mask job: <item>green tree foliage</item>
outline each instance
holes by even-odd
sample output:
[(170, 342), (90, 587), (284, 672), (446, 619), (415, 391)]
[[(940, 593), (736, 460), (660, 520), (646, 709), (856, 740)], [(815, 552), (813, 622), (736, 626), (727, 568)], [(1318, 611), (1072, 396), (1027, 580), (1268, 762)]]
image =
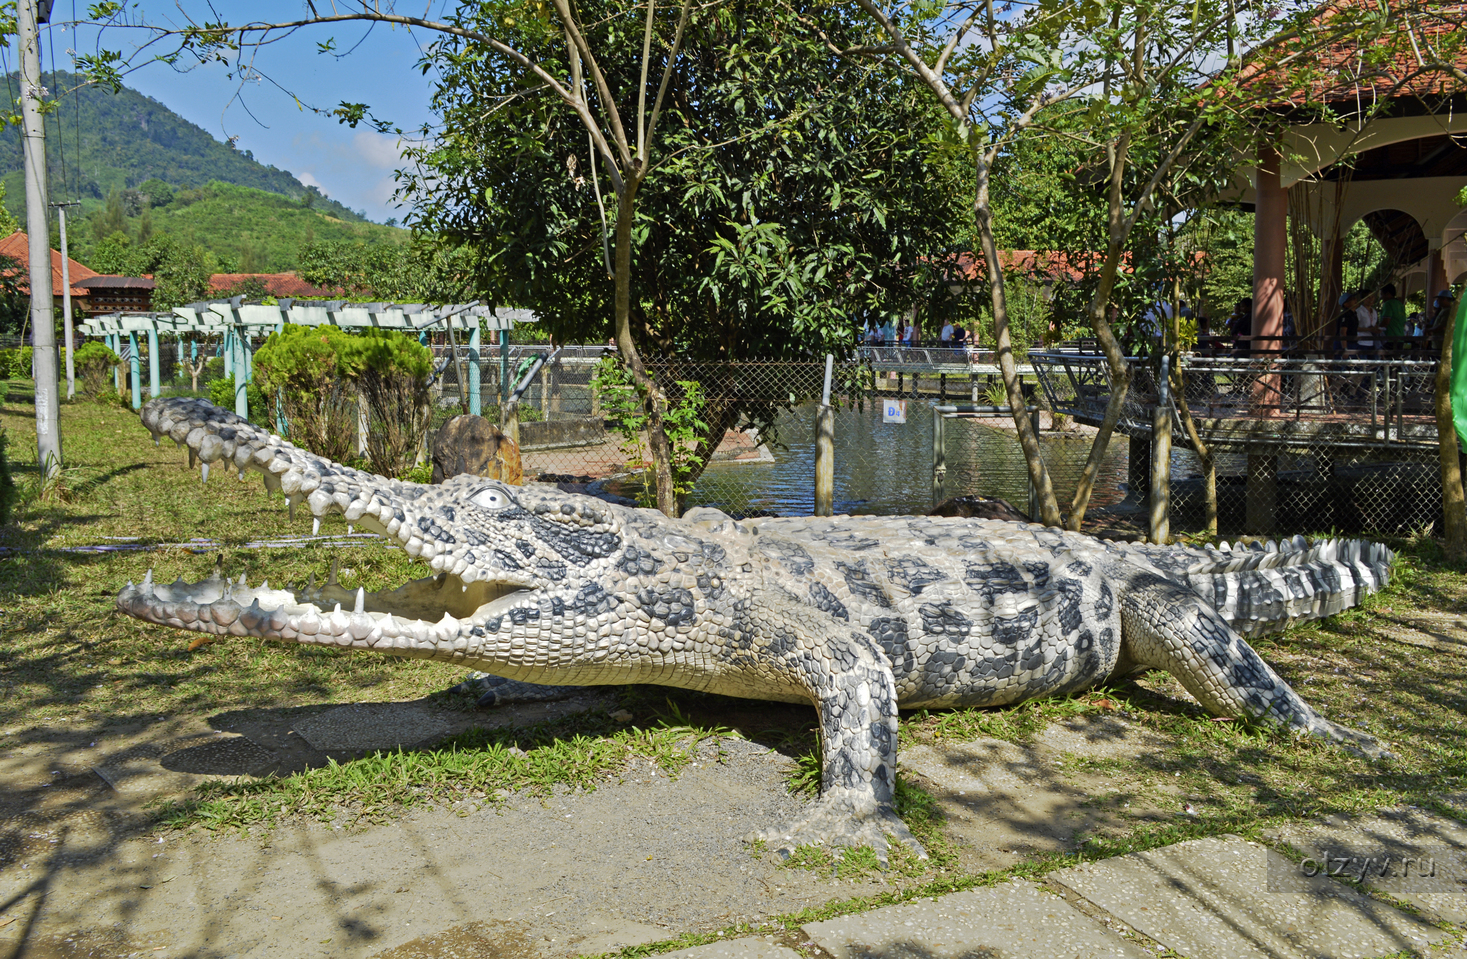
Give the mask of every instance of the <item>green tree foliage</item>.
[(104, 344), (98, 341), (89, 341), (77, 349), (74, 354), (74, 368), (88, 394), (96, 398), (110, 390), (113, 384), (113, 371), (120, 361), (119, 356)]
[(327, 289), (339, 289), (352, 299), (392, 302), (453, 303), (472, 299), (475, 250), (468, 246), (433, 245), (422, 241), (409, 249), (381, 244), (370, 245), (359, 241), (317, 241), (301, 246), (298, 275), (309, 283)]
[(345, 462), (355, 455), (358, 412), (357, 392), (348, 381), (351, 374), (352, 336), (335, 326), (310, 327), (287, 324), (282, 331), (270, 335), (254, 356), (254, 376), (273, 411), (272, 421), (284, 424), (285, 432), (292, 442), (330, 460)]
[[(784, 4), (755, 3), (700, 8), (689, 22), (647, 155), (659, 159), (636, 191), (630, 228), (629, 325), (638, 350), (693, 359), (801, 358), (850, 349), (863, 317), (901, 316), (922, 299), (931, 277), (923, 259), (948, 245), (963, 201), (941, 165), (928, 164), (932, 148), (909, 131), (932, 123), (934, 108), (923, 94), (891, 72), (830, 53)], [(475, 285), (497, 301), (535, 309), (546, 329), (560, 341), (605, 340), (614, 333), (613, 237), (621, 215), (604, 160), (591, 154), (585, 128), (561, 100), (536, 94), (519, 71), (489, 63), (479, 45), (448, 38), (433, 51), (442, 77), (433, 103), (444, 119), (444, 136), (410, 156), (418, 165), (401, 180), (415, 226), (472, 247)], [(598, 0), (578, 10), (610, 89), (635, 92), (641, 82), (644, 6), (613, 0)], [(502, 36), (557, 75), (571, 75), (563, 34), (535, 18), (533, 5), (522, 4), (517, 15), (473, 24)], [(767, 426), (778, 404), (733, 401), (711, 392), (695, 454), (700, 461), (741, 415)], [(849, 43), (872, 38), (860, 24), (844, 18), (826, 28)], [(659, 23), (653, 56), (668, 45), (680, 9), (671, 7)], [(620, 107), (630, 116), (634, 96)]]
[[(642, 349), (697, 358), (801, 357), (850, 346), (858, 313), (899, 316), (920, 298), (921, 257), (946, 245), (961, 207), (955, 188), (926, 166), (931, 149), (908, 131), (931, 121), (933, 112), (920, 92), (867, 65), (832, 56), (780, 4), (752, 4), (702, 9), (689, 25), (651, 155), (666, 157), (639, 189), (633, 235), (632, 323)], [(414, 203), (413, 222), (477, 247), (476, 280), (499, 300), (534, 308), (557, 338), (605, 340), (611, 333), (612, 285), (603, 238), (615, 225), (603, 222), (595, 194), (608, 188), (606, 172), (594, 169), (584, 131), (560, 101), (529, 95), (517, 71), (487, 68), (477, 45), (446, 40), (435, 51), (443, 75), (433, 103), (444, 119), (445, 137), (414, 155), (421, 172), (404, 175), (403, 194)], [(612, 89), (636, 89), (641, 56), (643, 7), (604, 0), (582, 9)], [(557, 73), (568, 73), (563, 35), (541, 24), (527, 4), (520, 20), (485, 25)], [(829, 26), (844, 40), (867, 36), (848, 19)]]

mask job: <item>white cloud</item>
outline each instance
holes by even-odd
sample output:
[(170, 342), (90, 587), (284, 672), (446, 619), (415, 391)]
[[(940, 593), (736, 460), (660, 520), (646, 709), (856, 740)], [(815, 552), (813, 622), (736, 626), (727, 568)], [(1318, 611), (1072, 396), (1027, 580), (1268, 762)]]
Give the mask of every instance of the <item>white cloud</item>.
[(402, 215), (390, 202), (396, 186), (392, 173), (402, 165), (400, 137), (366, 130), (317, 132), (293, 137), (292, 152), (299, 159), (292, 171), (306, 186), (315, 185), (329, 196), (354, 209), (363, 209), (374, 219), (381, 220)]

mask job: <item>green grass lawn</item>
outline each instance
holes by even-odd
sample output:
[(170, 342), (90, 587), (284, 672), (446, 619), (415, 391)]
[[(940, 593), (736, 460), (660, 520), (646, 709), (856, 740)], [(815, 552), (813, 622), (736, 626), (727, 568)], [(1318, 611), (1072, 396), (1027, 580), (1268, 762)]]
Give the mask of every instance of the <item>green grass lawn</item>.
[[(112, 605), (116, 590), (153, 568), (155, 578), (201, 578), (213, 568), (217, 555), (173, 547), (100, 555), (60, 552), (57, 547), (109, 542), (108, 537), (135, 537), (148, 544), (182, 543), (201, 536), (222, 541), (226, 571), (279, 582), (321, 577), (339, 556), (345, 582), (377, 590), (423, 574), (402, 552), (373, 548), (237, 549), (254, 538), (308, 533), (311, 521), (305, 511), (291, 524), (281, 497), (267, 498), (259, 481), (241, 483), (221, 470), (205, 486), (170, 442), (155, 449), (132, 411), (83, 401), (63, 406), (66, 472), (61, 496), (24, 504), (0, 544), (18, 550), (0, 561), (0, 731), (65, 721), (98, 725), (191, 713), (206, 716), (229, 710), (418, 698), (454, 684), (463, 670), (453, 666), (235, 639), (187, 651), (190, 635), (121, 616)], [(1222, 831), (1247, 833), (1274, 821), (1409, 802), (1451, 812), (1443, 798), (1464, 791), (1467, 757), (1462, 724), (1467, 708), (1467, 655), (1405, 643), (1389, 618), (1417, 610), (1462, 611), (1467, 598), (1463, 569), (1444, 562), (1434, 541), (1391, 541), (1401, 554), (1392, 586), (1360, 608), (1255, 644), (1308, 701), (1333, 720), (1368, 731), (1390, 742), (1395, 758), (1373, 764), (1331, 747), (1206, 716), (1162, 673), (1098, 693), (1001, 709), (916, 713), (903, 717), (904, 743), (985, 736), (1024, 742), (1057, 717), (1113, 710), (1170, 738), (1175, 746), (1158, 760), (1114, 770), (1128, 791), (1140, 795), (1164, 782), (1190, 796), (1194, 811), (1170, 823), (1136, 822), (1130, 831), (1093, 837), (1094, 856)], [(321, 795), (350, 805), (362, 783), (401, 778), (434, 786), (465, 751), (479, 750), (486, 764), (522, 762), (503, 758), (511, 738), (498, 734), (460, 736), (457, 760), (444, 751), (308, 771), (299, 780), (212, 787), (175, 815), (177, 820), (240, 824), (293, 812), (326, 815)], [(799, 756), (813, 750), (814, 712), (659, 689), (635, 693), (662, 705), (671, 725), (704, 731), (733, 728)], [(515, 742), (549, 762), (574, 736), (598, 773), (634, 747), (614, 723), (594, 717), (523, 733)], [(0, 417), (9, 437), (19, 483), (35, 482), (34, 413), (24, 384), (15, 384)], [(425, 793), (406, 789), (369, 798), (375, 814)], [(653, 737), (635, 748), (679, 762), (665, 738)], [(482, 787), (513, 787), (526, 779), (484, 772)], [(307, 804), (292, 799), (313, 781), (321, 787)], [(346, 532), (340, 516), (323, 521), (323, 532)], [(809, 784), (808, 761), (794, 777)]]

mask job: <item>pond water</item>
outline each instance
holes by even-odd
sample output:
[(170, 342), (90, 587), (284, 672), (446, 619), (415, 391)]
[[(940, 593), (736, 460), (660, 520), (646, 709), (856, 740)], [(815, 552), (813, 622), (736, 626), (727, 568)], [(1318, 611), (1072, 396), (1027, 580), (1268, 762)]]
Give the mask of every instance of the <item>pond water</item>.
[[(929, 404), (909, 400), (906, 424), (882, 423), (880, 405), (868, 405), (864, 410), (844, 409), (835, 411), (835, 513), (887, 515), (925, 513), (932, 508), (932, 445), (933, 417)], [(764, 512), (788, 516), (813, 514), (814, 434), (816, 404), (810, 403), (784, 413), (777, 424), (780, 447), (773, 450), (771, 463), (711, 463), (688, 498), (687, 505), (709, 505), (740, 516)], [(949, 419), (946, 423), (946, 496), (977, 494), (1003, 498), (1024, 512), (1028, 506), (1028, 478), (1020, 446), (1012, 430), (997, 428), (1008, 420)], [(1087, 432), (1041, 434), (1041, 444), (1059, 503), (1067, 509), (1091, 446), (1092, 436)], [(1109, 505), (1125, 497), (1127, 442), (1119, 435), (1112, 443), (1091, 500), (1091, 506)]]

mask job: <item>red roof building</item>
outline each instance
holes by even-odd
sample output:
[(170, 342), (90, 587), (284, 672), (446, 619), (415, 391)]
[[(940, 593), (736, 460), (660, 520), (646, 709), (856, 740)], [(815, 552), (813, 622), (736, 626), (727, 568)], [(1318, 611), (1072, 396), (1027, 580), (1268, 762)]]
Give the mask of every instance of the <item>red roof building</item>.
[(330, 299), (343, 297), (342, 291), (317, 287), (306, 282), (292, 272), (263, 274), (259, 273), (225, 273), (215, 274), (210, 277), (210, 288), (216, 295), (245, 286), (253, 281), (271, 296), (278, 298)]
[[(18, 270), (17, 287), (24, 292), (29, 293), (29, 260), (28, 237), (24, 231), (17, 231), (0, 240), (0, 256), (14, 261)], [(86, 288), (79, 286), (78, 281), (98, 276), (96, 272), (69, 257), (68, 270), (74, 299), (86, 297), (90, 294)], [(53, 249), (51, 253), (52, 290), (53, 297), (59, 298), (63, 295), (62, 278), (62, 258), (59, 252)], [(79, 306), (85, 307), (85, 300)]]

